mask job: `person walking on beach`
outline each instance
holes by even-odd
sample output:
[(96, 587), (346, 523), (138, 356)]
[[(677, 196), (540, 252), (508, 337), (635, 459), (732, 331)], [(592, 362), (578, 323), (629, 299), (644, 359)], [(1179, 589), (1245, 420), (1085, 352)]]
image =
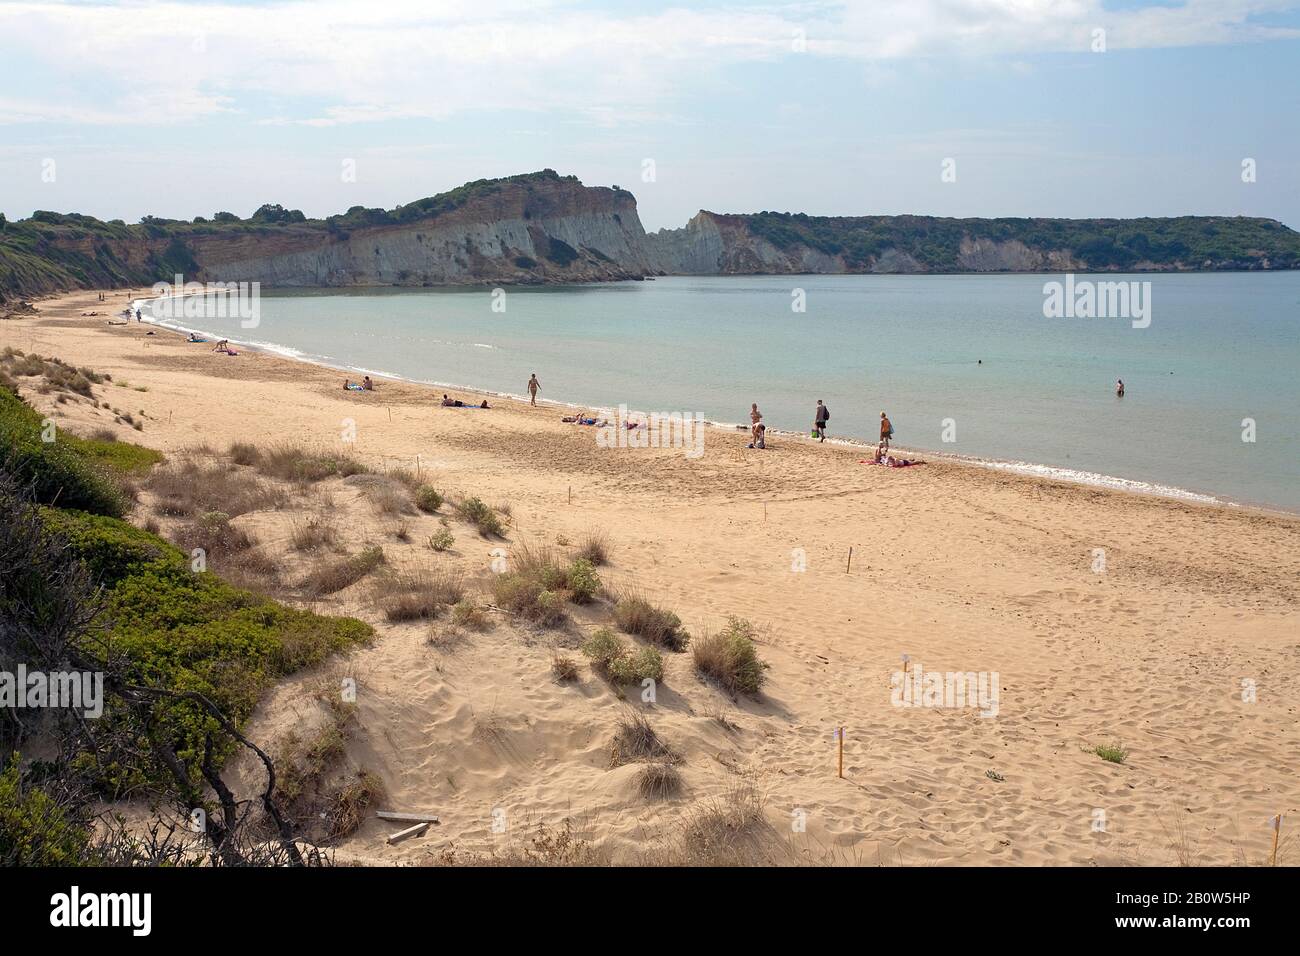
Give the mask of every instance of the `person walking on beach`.
[(881, 420), (880, 425), (880, 440), (887, 451), (893, 434), (893, 429), (892, 424), (883, 410), (880, 416)]
[(826, 426), (829, 419), (829, 409), (824, 405), (823, 400), (818, 400), (815, 414), (814, 431), (818, 435), (820, 442), (824, 442), (826, 438)]
[(534, 371), (531, 376), (527, 386), (528, 391), (530, 395), (530, 405), (536, 406), (536, 397), (540, 384)]
[(1118, 379), (1116, 385), (1116, 393), (1117, 397), (1123, 397), (1125, 393), (1125, 387), (1122, 379)]

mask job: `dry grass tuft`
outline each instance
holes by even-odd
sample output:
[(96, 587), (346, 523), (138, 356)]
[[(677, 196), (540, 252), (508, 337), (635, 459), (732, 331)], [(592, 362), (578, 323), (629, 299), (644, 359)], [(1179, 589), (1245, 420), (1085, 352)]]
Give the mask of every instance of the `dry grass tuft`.
[(458, 604), (464, 597), (463, 579), (459, 572), (446, 569), (426, 570), (400, 572), (379, 577), (371, 584), (371, 599), (391, 623), (434, 618), (441, 607)]
[(293, 550), (304, 552), (312, 552), (324, 549), (333, 549), (338, 545), (339, 533), (331, 518), (323, 513), (302, 517), (295, 517), (292, 522), (290, 543)]
[(358, 582), (387, 561), (383, 551), (379, 546), (371, 546), (352, 556), (338, 560), (320, 560), (309, 573), (303, 584), (304, 589), (309, 593), (316, 596), (324, 596), (338, 592)]
[(755, 628), (747, 621), (732, 616), (725, 628), (716, 634), (709, 634), (696, 641), (693, 647), (693, 659), (697, 671), (712, 679), (731, 694), (757, 695), (766, 678), (767, 665), (758, 656), (754, 640)]
[(640, 794), (647, 799), (658, 800), (668, 799), (679, 794), (683, 786), (682, 774), (672, 763), (664, 761), (657, 761), (646, 764), (635, 776), (635, 784)]
[(602, 532), (595, 530), (587, 531), (579, 543), (575, 553), (575, 557), (584, 558), (597, 567), (605, 565), (609, 563), (610, 548), (607, 536)]
[(212, 512), (219, 512), (233, 517), (257, 511), (279, 509), (288, 501), (285, 493), (256, 479), (229, 463), (211, 463), (182, 457), (154, 470), (143, 486), (156, 497), (156, 510), (163, 515), (186, 517)]
[(626, 711), (620, 718), (611, 747), (611, 767), (639, 761), (680, 762), (681, 757), (664, 744), (646, 718), (641, 714), (634, 711)]
[(614, 608), (615, 622), (620, 629), (671, 650), (680, 652), (685, 650), (690, 641), (690, 635), (682, 626), (680, 618), (674, 613), (652, 604), (645, 598), (635, 594), (621, 596)]

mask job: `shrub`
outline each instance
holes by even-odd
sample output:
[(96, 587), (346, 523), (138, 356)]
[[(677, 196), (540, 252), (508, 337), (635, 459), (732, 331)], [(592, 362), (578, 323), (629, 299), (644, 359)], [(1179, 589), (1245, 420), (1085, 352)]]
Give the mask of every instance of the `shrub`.
[(578, 667), (571, 657), (555, 654), (552, 658), (551, 668), (554, 679), (559, 683), (567, 683), (576, 680), (578, 676)]
[(66, 434), (62, 439), (88, 459), (104, 466), (117, 474), (125, 476), (146, 474), (163, 459), (162, 453), (136, 444), (98, 437), (86, 439)]
[(611, 679), (620, 684), (640, 684), (648, 678), (658, 683), (663, 680), (664, 668), (662, 655), (654, 647), (642, 647), (634, 652), (623, 655), (610, 663), (608, 671)]
[(23, 866), (45, 867), (82, 865), (87, 862), (87, 848), (91, 834), (89, 826), (68, 819), (63, 809), (43, 790), (24, 785), (19, 773), (19, 754), (14, 754), (0, 777), (0, 866), (10, 867)]
[(174, 537), (185, 550), (191, 552), (196, 548), (201, 548), (208, 557), (230, 555), (250, 549), (256, 542), (244, 531), (231, 525), (230, 516), (222, 512), (205, 512), (189, 525), (178, 532)]
[(723, 688), (732, 693), (757, 694), (764, 682), (767, 665), (759, 659), (753, 637), (755, 628), (748, 622), (732, 616), (722, 631), (705, 637), (695, 642), (693, 649), (694, 664), (698, 671), (717, 681)]
[(415, 491), (415, 503), (420, 510), (427, 513), (435, 513), (443, 503), (443, 498), (437, 490), (429, 485), (422, 485)]
[(609, 627), (601, 627), (592, 632), (586, 639), (581, 647), (582, 653), (590, 659), (595, 667), (603, 672), (607, 671), (609, 663), (627, 652), (625, 643)]
[(161, 560), (171, 564), (182, 564), (186, 560), (182, 552), (154, 534), (120, 520), (71, 510), (43, 508), (41, 512), (43, 526), (48, 534), (62, 536), (99, 583), (111, 588), (120, 581)]
[(434, 617), (441, 606), (458, 604), (463, 598), (464, 590), (461, 576), (455, 572), (444, 570), (435, 572), (421, 571), (387, 575), (374, 581), (371, 595), (389, 622), (400, 622)]
[(436, 552), (443, 552), (448, 550), (454, 545), (454, 536), (447, 528), (441, 528), (432, 535), (428, 541), (430, 548)]
[(586, 533), (579, 543), (576, 553), (577, 557), (587, 560), (593, 565), (598, 567), (609, 563), (609, 547), (607, 538), (603, 533), (596, 531), (591, 531)]
[(282, 490), (255, 479), (231, 464), (203, 462), (189, 459), (170, 464), (153, 472), (144, 486), (156, 496), (156, 509), (163, 514), (184, 517), (211, 512), (221, 512), (233, 517), (255, 511), (278, 508), (286, 502), (286, 495)]
[(640, 794), (648, 799), (666, 799), (676, 795), (681, 791), (683, 783), (680, 771), (670, 762), (660, 760), (646, 764), (636, 775), (635, 784)]
[(650, 760), (675, 763), (681, 761), (681, 757), (664, 744), (646, 718), (641, 714), (629, 711), (621, 717), (611, 747), (611, 767), (642, 760)]
[(676, 614), (651, 604), (640, 596), (628, 596), (619, 600), (614, 609), (615, 622), (620, 629), (675, 651), (684, 651), (690, 640), (690, 634), (682, 628), (682, 623)]
[(592, 632), (584, 642), (581, 649), (584, 655), (591, 659), (593, 668), (608, 679), (617, 684), (638, 684), (648, 678), (658, 682), (663, 680), (663, 660), (661, 654), (653, 647), (642, 647), (633, 651), (628, 648), (625, 642), (606, 626)]
[(40, 415), (10, 390), (0, 387), (0, 464), (22, 484), (30, 484), (35, 502), (55, 505), (119, 518), (128, 511), (129, 501), (106, 467), (85, 454), (79, 446), (57, 432), (53, 442), (42, 441), (44, 425)]
[(578, 558), (570, 566), (566, 575), (566, 584), (574, 602), (581, 604), (590, 602), (600, 589), (600, 580), (592, 563), (584, 558)]
[(1130, 752), (1119, 743), (1118, 742), (1110, 744), (1103, 744), (1095, 746), (1092, 752), (1106, 761), (1118, 764), (1122, 764), (1126, 759)]
[(305, 519), (294, 519), (290, 539), (293, 550), (309, 552), (332, 547), (338, 542), (338, 531), (330, 518), (322, 514), (311, 516)]
[(262, 451), (255, 463), (262, 474), (288, 481), (311, 483), (336, 475), (345, 477), (366, 472), (366, 467), (349, 456), (330, 453), (314, 453), (297, 444), (282, 441)]
[(249, 466), (257, 464), (261, 458), (261, 454), (258, 448), (253, 444), (244, 442), (233, 442), (229, 448), (229, 455), (234, 464)]
[(498, 516), (492, 509), (476, 497), (471, 497), (461, 502), (458, 506), (458, 510), (462, 518), (474, 525), (483, 537), (499, 537), (503, 536), (504, 529)]
[(469, 600), (461, 599), (452, 606), (452, 622), (459, 627), (464, 627), (474, 630), (485, 630), (489, 623), (487, 616), (482, 609)]
[(352, 556), (336, 561), (325, 561), (318, 564), (309, 574), (304, 583), (304, 588), (313, 595), (322, 596), (338, 592), (354, 584), (375, 570), (387, 560), (380, 546), (371, 546)]

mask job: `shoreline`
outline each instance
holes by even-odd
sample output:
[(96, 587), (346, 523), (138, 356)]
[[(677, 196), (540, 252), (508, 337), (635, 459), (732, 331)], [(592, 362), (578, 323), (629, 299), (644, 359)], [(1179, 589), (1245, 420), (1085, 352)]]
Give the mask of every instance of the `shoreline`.
[[(1135, 479), (1044, 463), (973, 456), (897, 444), (899, 450), (952, 464), (1017, 475), (1022, 477), (1178, 501), (1190, 504), (1256, 511), (1287, 517), (1300, 517), (1300, 509), (1294, 510), (1270, 502), (1260, 502), (1186, 488), (1164, 482)], [(452, 389), (487, 397), (527, 403), (528, 396), (473, 385), (412, 378), (384, 370), (333, 363), (291, 347), (253, 340), (227, 338), (230, 342), (243, 348), (320, 368), (356, 373), (422, 387)], [(560, 399), (538, 399), (538, 405), (573, 411), (591, 410), (605, 416), (613, 415), (617, 409)], [(143, 324), (179, 335), (194, 333), (219, 339), (223, 337), (204, 329), (146, 317)], [(826, 444), (869, 452), (876, 443), (855, 437), (827, 438)], [(706, 428), (734, 436), (747, 430), (745, 424), (705, 420)], [(785, 440), (797, 440), (810, 444), (819, 444), (802, 432), (770, 427), (767, 433)], [(149, 297), (131, 298), (131, 309), (140, 308), (155, 300)], [(643, 409), (632, 412), (641, 415), (648, 411)]]

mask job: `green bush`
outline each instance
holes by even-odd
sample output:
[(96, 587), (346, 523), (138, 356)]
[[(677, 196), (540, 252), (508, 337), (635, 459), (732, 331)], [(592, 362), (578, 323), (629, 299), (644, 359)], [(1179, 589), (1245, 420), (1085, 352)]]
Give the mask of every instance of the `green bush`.
[[(319, 662), (334, 653), (370, 640), (372, 627), (352, 618), (328, 617), (289, 607), (233, 587), (212, 574), (191, 572), (187, 556), (158, 537), (114, 518), (45, 508), (41, 512), (45, 534), (61, 536), (106, 588), (101, 616), (80, 640), (92, 655), (126, 656), (133, 681), (176, 691), (195, 691), (208, 697), (238, 724), (245, 720), (270, 681)], [(219, 730), (213, 719), (194, 701), (162, 699), (155, 708), (150, 726), (139, 730), (172, 745), (188, 771), (196, 776), (206, 733)], [(111, 759), (82, 757), (79, 761), (111, 792), (147, 784), (166, 788), (172, 784), (167, 771), (132, 753)], [(109, 700), (103, 720), (128, 719)], [(215, 754), (220, 762), (229, 752)]]
[(429, 485), (422, 485), (415, 492), (415, 503), (420, 510), (429, 513), (436, 512), (443, 503), (443, 498), (436, 489)]
[(663, 679), (664, 669), (663, 658), (659, 651), (652, 647), (641, 647), (635, 652), (621, 656), (610, 662), (608, 675), (616, 682), (622, 684), (639, 684), (647, 678), (660, 683)]
[(590, 602), (599, 591), (601, 584), (599, 577), (592, 562), (584, 558), (578, 558), (571, 563), (566, 575), (566, 587), (571, 594), (573, 602), (581, 604)]
[(696, 641), (693, 647), (694, 662), (698, 671), (716, 680), (723, 688), (733, 693), (757, 694), (765, 679), (768, 665), (759, 659), (754, 641), (754, 627), (749, 622), (732, 616), (723, 630)]
[(504, 530), (499, 517), (489, 506), (476, 497), (471, 497), (459, 503), (458, 510), (463, 518), (475, 526), (484, 537), (502, 537)]
[(159, 537), (120, 520), (78, 511), (45, 507), (41, 509), (42, 522), (47, 533), (60, 535), (65, 538), (99, 583), (109, 587), (138, 572), (146, 566), (163, 559), (175, 564), (185, 561), (183, 553)]
[(14, 393), (0, 386), (0, 462), (20, 483), (32, 486), (35, 501), (115, 517), (123, 516), (129, 508), (128, 499), (106, 468), (85, 455), (69, 438), (56, 432), (54, 442), (42, 441), (43, 422), (39, 414)]
[(447, 528), (442, 528), (429, 537), (429, 543), (430, 548), (437, 552), (441, 552), (449, 550), (454, 545), (454, 536)]
[(125, 476), (146, 474), (164, 458), (161, 452), (128, 442), (98, 439), (85, 439), (70, 435), (63, 435), (60, 439), (87, 458)]
[(597, 671), (615, 683), (622, 684), (638, 683), (647, 678), (662, 682), (664, 670), (662, 655), (653, 647), (642, 647), (630, 652), (626, 643), (608, 627), (601, 627), (591, 633), (581, 647), (582, 653), (589, 658)]
[(0, 867), (29, 866), (42, 867), (83, 865), (87, 863), (87, 847), (90, 837), (90, 828), (69, 820), (51, 797), (39, 788), (24, 786), (18, 768), (19, 754), (14, 754), (8, 766), (0, 775)]
[(593, 664), (601, 668), (606, 668), (610, 662), (626, 652), (626, 644), (609, 627), (601, 627), (592, 632), (584, 642), (581, 648), (583, 654), (592, 660)]
[(640, 596), (630, 596), (619, 599), (614, 610), (615, 622), (622, 630), (639, 636), (674, 651), (684, 651), (690, 640), (690, 634), (683, 629), (681, 619), (674, 613), (653, 605)]

